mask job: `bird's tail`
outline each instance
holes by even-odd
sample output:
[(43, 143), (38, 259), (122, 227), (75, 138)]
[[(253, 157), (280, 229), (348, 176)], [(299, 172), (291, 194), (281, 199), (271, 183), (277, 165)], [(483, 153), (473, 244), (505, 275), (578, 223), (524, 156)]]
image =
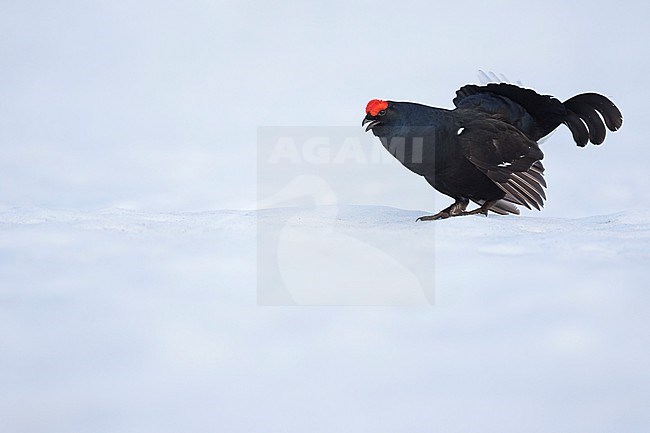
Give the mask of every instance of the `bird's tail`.
[(570, 130), (577, 145), (583, 148), (589, 142), (598, 145), (605, 141), (606, 131), (605, 127), (611, 131), (617, 131), (622, 125), (622, 114), (615, 104), (605, 96), (595, 93), (585, 93), (574, 96), (563, 103), (566, 108), (566, 113), (563, 122)]
[(467, 85), (458, 90), (454, 103), (458, 108), (469, 108), (485, 112), (516, 127), (532, 140), (537, 141), (546, 136), (563, 123), (570, 129), (577, 146), (584, 147), (589, 142), (600, 144), (604, 141), (607, 129), (614, 132), (622, 126), (622, 114), (613, 102), (605, 96), (595, 93), (585, 93), (574, 96), (563, 103), (549, 95), (541, 95), (533, 90), (506, 83), (491, 83), (484, 86)]

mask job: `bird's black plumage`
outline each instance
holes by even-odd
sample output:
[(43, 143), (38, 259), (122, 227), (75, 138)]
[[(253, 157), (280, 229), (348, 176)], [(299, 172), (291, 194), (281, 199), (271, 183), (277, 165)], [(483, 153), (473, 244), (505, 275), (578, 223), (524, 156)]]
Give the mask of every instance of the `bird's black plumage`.
[[(622, 126), (622, 114), (608, 98), (595, 93), (580, 94), (562, 103), (556, 98), (510, 84), (500, 83), (483, 86), (467, 85), (457, 91), (453, 111), (414, 103), (374, 100), (368, 104), (363, 124), (379, 138), (385, 148), (412, 171), (422, 176), (437, 190), (453, 198), (455, 203), (435, 215), (419, 218), (425, 220), (492, 211), (500, 214), (519, 213), (515, 204), (540, 210), (545, 201), (543, 154), (536, 142), (564, 123), (569, 128), (577, 145), (584, 146), (589, 142), (600, 144), (604, 141), (607, 129), (614, 131)], [(470, 212), (465, 211), (470, 200), (481, 206)]]

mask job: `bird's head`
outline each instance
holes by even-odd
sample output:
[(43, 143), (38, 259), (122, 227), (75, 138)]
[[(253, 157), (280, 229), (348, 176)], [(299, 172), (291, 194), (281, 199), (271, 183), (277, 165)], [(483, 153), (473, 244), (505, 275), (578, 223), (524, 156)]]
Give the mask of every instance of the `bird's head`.
[(395, 136), (412, 136), (421, 133), (419, 128), (428, 128), (436, 122), (436, 114), (439, 110), (435, 108), (420, 104), (408, 102), (387, 101), (374, 99), (366, 105), (366, 115), (362, 122), (362, 126), (366, 126), (366, 131), (372, 130), (373, 134), (378, 137)]
[(368, 131), (380, 125), (389, 125), (394, 114), (392, 108), (391, 103), (388, 101), (373, 99), (366, 105), (366, 115), (362, 122), (362, 127), (367, 124), (366, 131)]

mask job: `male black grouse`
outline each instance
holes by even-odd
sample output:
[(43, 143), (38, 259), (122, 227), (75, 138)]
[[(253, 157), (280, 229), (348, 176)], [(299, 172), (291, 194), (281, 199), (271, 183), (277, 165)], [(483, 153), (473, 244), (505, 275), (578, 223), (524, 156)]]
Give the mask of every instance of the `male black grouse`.
[[(583, 147), (588, 143), (601, 144), (606, 136), (606, 127), (613, 132), (622, 126), (622, 113), (607, 97), (594, 93), (583, 93), (569, 99), (563, 103), (549, 95), (541, 95), (532, 90), (505, 83), (492, 83), (484, 86), (467, 85), (458, 90), (453, 101), (456, 108), (452, 110), (431, 107), (417, 103), (371, 100), (366, 107), (366, 116), (362, 123), (379, 138), (383, 146), (411, 171), (423, 176), (432, 187), (456, 200), (453, 204), (434, 215), (421, 217), (417, 220), (437, 220), (459, 215), (486, 214), (490, 211), (500, 214), (520, 214), (515, 204), (540, 210), (546, 197), (542, 162), (543, 154), (536, 142), (564, 123), (569, 128), (577, 145)], [(472, 211), (466, 211), (470, 200), (480, 206)]]

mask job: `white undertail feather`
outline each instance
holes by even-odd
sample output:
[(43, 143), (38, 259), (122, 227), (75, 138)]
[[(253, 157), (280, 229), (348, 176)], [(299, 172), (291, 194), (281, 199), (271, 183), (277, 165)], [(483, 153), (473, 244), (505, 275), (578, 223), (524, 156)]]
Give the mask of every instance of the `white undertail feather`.
[[(513, 204), (504, 200), (498, 200), (490, 209), (491, 211), (496, 213), (500, 215), (514, 214), (519, 215), (520, 213), (519, 209)], [(478, 200), (474, 202), (481, 206), (485, 203), (485, 200)]]
[(479, 81), (482, 85), (486, 85), (490, 83), (501, 83), (516, 84), (522, 86), (521, 80), (513, 81), (501, 73), (497, 74), (492, 71), (487, 71), (487, 73), (482, 70), (478, 70), (477, 76), (478, 74)]

